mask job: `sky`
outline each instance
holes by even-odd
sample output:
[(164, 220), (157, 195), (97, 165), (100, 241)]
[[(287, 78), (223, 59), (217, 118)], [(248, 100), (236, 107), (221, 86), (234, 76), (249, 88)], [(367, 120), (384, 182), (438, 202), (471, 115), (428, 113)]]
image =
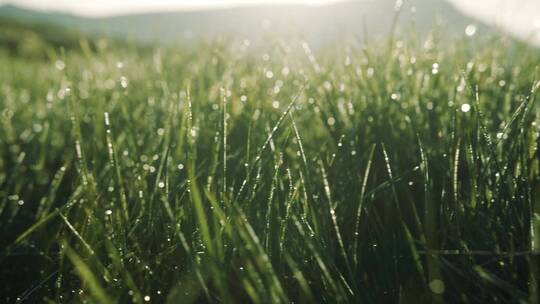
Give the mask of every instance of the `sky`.
[(540, 0), (451, 0), (458, 8), (466, 14), (483, 21), (500, 27), (515, 35), (540, 45)]
[(341, 0), (0, 0), (0, 3), (11, 3), (28, 7), (47, 10), (48, 9), (66, 11), (77, 14), (97, 16), (120, 14), (171, 9), (196, 9), (213, 8), (246, 5), (269, 4), (296, 4), (317, 5), (334, 3)]
[[(119, 14), (139, 13), (143, 12), (176, 9), (199, 9), (245, 5), (268, 4), (294, 4), (319, 5), (335, 3), (341, 0), (0, 0), (0, 3), (10, 3), (32, 8), (46, 10), (55, 10), (90, 16), (101, 16)], [(466, 14), (490, 24), (495, 24), (520, 37), (540, 41), (540, 0), (446, 0), (452, 3)], [(378, 1), (376, 0), (355, 0), (359, 1)]]

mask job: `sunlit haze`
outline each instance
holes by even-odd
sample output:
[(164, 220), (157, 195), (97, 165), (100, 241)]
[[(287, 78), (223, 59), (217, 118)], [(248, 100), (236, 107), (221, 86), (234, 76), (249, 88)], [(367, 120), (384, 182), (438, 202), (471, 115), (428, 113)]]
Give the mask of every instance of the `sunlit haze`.
[[(108, 0), (80, 0), (76, 1), (70, 0), (49, 0), (45, 1), (41, 0), (0, 0), (0, 3), (9, 3), (31, 8), (43, 10), (51, 10), (68, 12), (81, 15), (98, 16), (120, 14), (139, 13), (151, 11), (174, 10), (187, 10), (200, 9), (219, 8), (235, 6), (255, 5), (264, 4), (294, 4), (315, 5), (332, 4), (340, 0)], [(369, 0), (360, 0), (363, 1), (371, 1)]]
[[(209, 9), (239, 6), (250, 6), (264, 4), (280, 5), (291, 4), (314, 5), (324, 5), (344, 1), (336, 0), (77, 0), (0, 0), (0, 4), (14, 4), (33, 9), (66, 12), (80, 15), (96, 17), (122, 14), (131, 14), (160, 11)], [(540, 42), (540, 1), (535, 0), (446, 0), (468, 15), (488, 24), (499, 26), (511, 33), (531, 41)], [(368, 2), (377, 0), (355, 0)]]
[(540, 44), (540, 1), (536, 0), (451, 0), (458, 8), (466, 14), (490, 24), (498, 26), (505, 29), (509, 32), (513, 34)]

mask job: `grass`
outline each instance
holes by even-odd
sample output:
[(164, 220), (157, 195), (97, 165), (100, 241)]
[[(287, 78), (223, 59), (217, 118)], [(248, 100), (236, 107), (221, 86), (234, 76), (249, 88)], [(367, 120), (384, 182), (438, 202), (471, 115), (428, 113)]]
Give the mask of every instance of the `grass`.
[(434, 36), (425, 43), (413, 38), (388, 43), (372, 42), (362, 46), (353, 41), (336, 44), (334, 48), (314, 50), (300, 41), (278, 41), (262, 48), (242, 42), (213, 41), (196, 47), (147, 50), (100, 46), (95, 50), (70, 51), (49, 60), (32, 60), (11, 55), (0, 56), (0, 154), (0, 262), (1, 292), (7, 302), (143, 303), (236, 302), (361, 302), (441, 303), (538, 302), (540, 223), (540, 180), (538, 92), (539, 50), (500, 37), (476, 44), (466, 39), (442, 46)]

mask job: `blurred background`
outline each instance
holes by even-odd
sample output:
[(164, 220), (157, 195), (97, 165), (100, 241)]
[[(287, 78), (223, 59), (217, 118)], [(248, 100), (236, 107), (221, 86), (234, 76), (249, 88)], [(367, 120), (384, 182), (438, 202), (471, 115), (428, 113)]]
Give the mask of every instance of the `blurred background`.
[(438, 29), (448, 38), (455, 36), (479, 36), (492, 31), (501, 31), (511, 36), (533, 44), (540, 45), (540, 1), (536, 0), (365, 0), (346, 1), (326, 0), (162, 0), (82, 0), (78, 1), (64, 0), (2, 0), (0, 4), (0, 44), (11, 49), (24, 48), (24, 44), (37, 44), (42, 43), (57, 44), (67, 47), (80, 35), (98, 37), (105, 36), (131, 39), (137, 42), (156, 44), (192, 44), (204, 39), (222, 35), (251, 42), (264, 41), (270, 36), (278, 39), (290, 36), (304, 39), (315, 47), (325, 46), (344, 37), (353, 37), (361, 41), (385, 37), (391, 33), (402, 32), (410, 33), (411, 28), (419, 35), (424, 35)]

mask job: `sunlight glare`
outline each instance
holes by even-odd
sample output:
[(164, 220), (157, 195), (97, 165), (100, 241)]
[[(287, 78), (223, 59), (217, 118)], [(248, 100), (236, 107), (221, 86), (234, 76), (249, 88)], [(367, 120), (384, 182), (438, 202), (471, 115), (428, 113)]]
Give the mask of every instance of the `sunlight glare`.
[(96, 16), (100, 16), (131, 13), (140, 13), (154, 11), (179, 10), (212, 9), (210, 8), (223, 8), (235, 6), (248, 6), (265, 4), (268, 5), (288, 5), (292, 4), (313, 6), (329, 4), (344, 1), (342, 0), (82, 0), (78, 1), (66, 0), (51, 0), (47, 1), (37, 0), (0, 0), (0, 4), (9, 3), (35, 9), (69, 12), (81, 15)]

